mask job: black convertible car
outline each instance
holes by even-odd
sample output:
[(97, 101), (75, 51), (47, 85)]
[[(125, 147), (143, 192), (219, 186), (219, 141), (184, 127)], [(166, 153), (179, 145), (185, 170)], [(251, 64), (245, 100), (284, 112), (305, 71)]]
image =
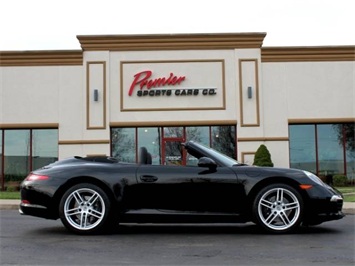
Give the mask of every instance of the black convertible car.
[(197, 162), (196, 166), (152, 165), (150, 154), (144, 147), (140, 149), (140, 159), (138, 164), (118, 162), (114, 157), (74, 157), (58, 161), (33, 172), (21, 183), (20, 213), (50, 219), (60, 219), (67, 228), (75, 233), (84, 234), (98, 233), (120, 223), (241, 223), (252, 221), (269, 232), (278, 233), (290, 232), (301, 225), (316, 225), (326, 221), (340, 219), (345, 216), (342, 212), (343, 198), (336, 190), (324, 183), (315, 175), (309, 172), (300, 170), (249, 166), (238, 162), (212, 149), (192, 141), (183, 144), (186, 153)]

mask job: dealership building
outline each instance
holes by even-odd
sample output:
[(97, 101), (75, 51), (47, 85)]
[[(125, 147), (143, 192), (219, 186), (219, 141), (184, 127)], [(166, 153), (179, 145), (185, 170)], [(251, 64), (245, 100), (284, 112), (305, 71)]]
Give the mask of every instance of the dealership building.
[(355, 113), (355, 46), (289, 47), (263, 47), (264, 33), (121, 35), (77, 36), (81, 50), (35, 51), (0, 51), (0, 173), (2, 190), (7, 182), (21, 180), (30, 171), (56, 160), (72, 156), (89, 156), (100, 155), (113, 156), (124, 162), (137, 162), (139, 147), (145, 146), (152, 155), (154, 164), (175, 164), (192, 165), (196, 162), (181, 151), (181, 143), (192, 139), (229, 155), (244, 163), (252, 164), (255, 153), (260, 145), (264, 143), (270, 152), (274, 166), (301, 168), (321, 175), (334, 174), (344, 174), (350, 179), (355, 179), (355, 150), (354, 135)]

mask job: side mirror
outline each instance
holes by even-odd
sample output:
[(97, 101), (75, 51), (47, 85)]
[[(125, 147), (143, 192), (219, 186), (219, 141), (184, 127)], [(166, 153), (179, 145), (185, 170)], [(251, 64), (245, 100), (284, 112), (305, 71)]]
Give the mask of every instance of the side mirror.
[(216, 169), (217, 167), (217, 166), (216, 162), (212, 159), (208, 157), (201, 157), (198, 161), (198, 166), (201, 167), (205, 167), (211, 169)]

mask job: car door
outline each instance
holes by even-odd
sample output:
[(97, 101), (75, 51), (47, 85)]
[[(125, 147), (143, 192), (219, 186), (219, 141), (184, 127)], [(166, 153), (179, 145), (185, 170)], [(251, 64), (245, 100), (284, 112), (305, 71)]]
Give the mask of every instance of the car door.
[(242, 186), (238, 181), (237, 177), (233, 171), (227, 167), (217, 167), (216, 169), (194, 166), (169, 166), (141, 165), (137, 170), (136, 176), (137, 180), (137, 184), (134, 190), (135, 195), (140, 199), (138, 204), (139, 208), (156, 209), (162, 209), (175, 211), (220, 212), (238, 212), (240, 199), (243, 197), (244, 190)]

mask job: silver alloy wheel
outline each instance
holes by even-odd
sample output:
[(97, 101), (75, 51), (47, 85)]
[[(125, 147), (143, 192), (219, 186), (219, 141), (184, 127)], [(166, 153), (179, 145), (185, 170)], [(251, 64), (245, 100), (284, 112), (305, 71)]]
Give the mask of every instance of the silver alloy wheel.
[(105, 208), (105, 203), (101, 195), (94, 190), (87, 188), (81, 188), (74, 191), (69, 195), (65, 201), (64, 206), (64, 214), (65, 218), (71, 226), (79, 230), (89, 230), (95, 228), (101, 222), (104, 217), (106, 209)]
[(273, 188), (265, 192), (260, 199), (258, 203), (258, 215), (263, 224), (270, 229), (279, 231), (286, 230), (293, 226), (298, 220), (301, 210), (300, 203), (296, 195), (289, 190), (284, 188), (278, 187), (280, 188)]

